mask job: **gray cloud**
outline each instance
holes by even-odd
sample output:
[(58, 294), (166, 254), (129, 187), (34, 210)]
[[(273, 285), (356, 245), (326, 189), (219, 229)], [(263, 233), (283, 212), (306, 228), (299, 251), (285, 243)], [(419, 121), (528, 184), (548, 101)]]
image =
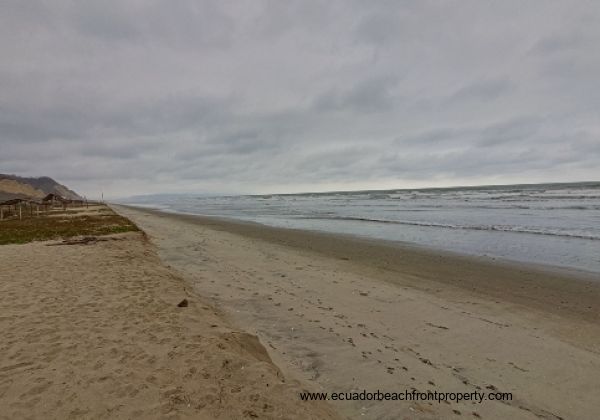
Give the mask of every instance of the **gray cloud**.
[(316, 101), (315, 106), (317, 111), (354, 111), (360, 113), (380, 112), (393, 110), (396, 99), (393, 92), (396, 81), (392, 78), (377, 78), (364, 81), (341, 92), (337, 91), (329, 92), (319, 96)]
[(499, 79), (497, 80), (492, 80), (472, 83), (460, 88), (449, 97), (446, 105), (453, 105), (453, 102), (470, 101), (474, 101), (481, 102), (494, 100), (505, 94), (509, 93), (515, 87), (512, 83), (505, 79)]
[(563, 53), (572, 50), (577, 50), (577, 48), (582, 46), (583, 40), (579, 32), (574, 31), (566, 34), (554, 34), (546, 36), (537, 41), (531, 49), (529, 53), (536, 55), (552, 55), (558, 53)]
[(600, 6), (589, 2), (421, 2), (303, 1), (278, 2), (168, 1), (46, 2), (4, 1), (0, 21), (0, 172), (53, 176), (92, 197), (102, 189), (111, 196), (168, 191), (257, 192), (517, 182), (600, 179), (600, 123), (598, 119), (600, 56), (594, 52), (600, 40)]

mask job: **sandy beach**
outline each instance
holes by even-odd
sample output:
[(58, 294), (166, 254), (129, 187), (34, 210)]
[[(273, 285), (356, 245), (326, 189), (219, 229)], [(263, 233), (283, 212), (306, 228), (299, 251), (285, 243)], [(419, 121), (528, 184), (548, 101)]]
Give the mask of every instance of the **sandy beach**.
[(380, 418), (595, 419), (600, 412), (596, 392), (600, 387), (600, 285), (593, 275), (477, 259), (337, 235), (265, 227), (259, 225), (114, 206), (118, 212), (128, 217), (147, 233), (163, 262), (180, 273), (187, 285), (217, 307), (235, 326), (257, 336), (285, 376), (303, 381), (325, 392), (375, 390), (398, 392), (409, 390), (447, 392), (511, 392), (511, 401), (458, 402), (444, 403), (425, 401), (329, 401), (340, 414), (352, 418)]
[(511, 420), (600, 420), (600, 65), (600, 1), (214, 1), (11, 1), (0, 8), (0, 420), (190, 419)]
[[(0, 332), (0, 419), (184, 419), (290, 418), (305, 419), (339, 418), (332, 410), (323, 404), (303, 404), (296, 396), (305, 387), (294, 380), (286, 379), (254, 336), (234, 327), (181, 277), (161, 263), (154, 247), (140, 231), (95, 237), (94, 240), (63, 242), (59, 240), (0, 246)], [(178, 306), (186, 298), (187, 306)]]

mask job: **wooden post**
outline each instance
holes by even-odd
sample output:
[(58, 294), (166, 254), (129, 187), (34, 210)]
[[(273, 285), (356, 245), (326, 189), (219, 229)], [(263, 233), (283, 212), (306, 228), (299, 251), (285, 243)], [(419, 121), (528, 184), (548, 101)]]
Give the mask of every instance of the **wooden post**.
[(0, 220), (3, 220), (3, 208), (4, 207), (0, 206)]
[(23, 206), (19, 205), (19, 220), (22, 220), (22, 207)]

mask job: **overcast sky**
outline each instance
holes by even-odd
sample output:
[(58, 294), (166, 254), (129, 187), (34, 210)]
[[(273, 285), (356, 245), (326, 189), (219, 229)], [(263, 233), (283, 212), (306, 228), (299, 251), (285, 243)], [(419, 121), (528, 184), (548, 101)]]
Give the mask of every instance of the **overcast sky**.
[(93, 198), (103, 190), (107, 197), (163, 192), (281, 192), (550, 181), (600, 180), (600, 2), (596, 1), (256, 1), (65, 1), (5, 0), (0, 3), (0, 173), (50, 176)]

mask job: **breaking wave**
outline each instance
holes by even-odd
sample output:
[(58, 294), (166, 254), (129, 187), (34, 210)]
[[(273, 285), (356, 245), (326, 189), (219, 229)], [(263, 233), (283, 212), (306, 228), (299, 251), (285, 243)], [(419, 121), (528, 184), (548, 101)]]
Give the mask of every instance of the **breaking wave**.
[(528, 227), (500, 225), (458, 225), (419, 221), (395, 220), (390, 220), (360, 217), (336, 216), (331, 217), (323, 216), (317, 216), (313, 217), (303, 217), (309, 219), (341, 220), (402, 225), (429, 227), (449, 229), (462, 230), (494, 231), (554, 236), (572, 238), (595, 240), (600, 240), (600, 236), (596, 235), (545, 230)]

